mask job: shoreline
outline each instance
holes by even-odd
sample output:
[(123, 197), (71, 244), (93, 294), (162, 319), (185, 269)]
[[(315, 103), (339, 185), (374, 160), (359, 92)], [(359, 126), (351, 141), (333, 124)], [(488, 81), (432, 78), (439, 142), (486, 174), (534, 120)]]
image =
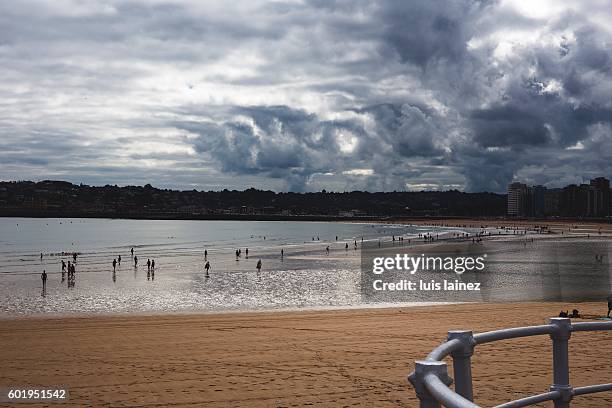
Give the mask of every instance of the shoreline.
[[(101, 317), (115, 318), (134, 317), (140, 317), (144, 318), (148, 317), (195, 316), (208, 316), (217, 315), (221, 316), (236, 315), (253, 315), (257, 316), (269, 314), (272, 315), (286, 313), (318, 313), (342, 311), (362, 311), (375, 310), (400, 309), (408, 309), (426, 307), (434, 307), (464, 304), (477, 304), (486, 302), (414, 302), (412, 303), (390, 303), (372, 304), (366, 305), (362, 304), (338, 306), (311, 306), (299, 308), (266, 308), (254, 310), (240, 309), (218, 310), (196, 310), (174, 311), (155, 311), (149, 312), (137, 311), (110, 313), (46, 313), (15, 315), (6, 315), (0, 314), (0, 322), (16, 320), (31, 320), (96, 318)], [(521, 303), (520, 302), (506, 302), (504, 303)]]
[[(468, 329), (478, 332), (543, 323), (561, 310), (576, 308), (583, 313), (599, 314), (606, 304), (600, 303), (563, 304), (556, 302), (519, 302), (515, 303), (485, 303), (403, 308), (292, 312), (147, 316), (106, 316), (50, 319), (17, 319), (4, 321), (0, 328), (0, 362), (0, 387), (67, 387), (70, 397), (64, 406), (205, 406), (214, 407), (243, 406), (260, 407), (297, 405), (394, 407), (398, 405), (417, 406), (414, 390), (405, 380), (415, 364), (445, 339), (447, 330)], [(487, 406), (546, 391), (552, 379), (549, 338), (517, 339), (478, 346), (473, 361), (475, 402)], [(573, 386), (602, 383), (612, 376), (612, 366), (600, 354), (610, 346), (612, 338), (609, 332), (576, 333), (570, 340), (571, 377)], [(577, 402), (581, 407), (600, 408), (612, 403), (610, 392), (578, 397)]]
[[(179, 317), (184, 318), (244, 318), (271, 317), (283, 315), (310, 315), (342, 313), (381, 313), (401, 311), (411, 311), (420, 312), (424, 310), (434, 311), (438, 309), (451, 309), (455, 307), (477, 307), (486, 305), (496, 307), (510, 307), (519, 306), (523, 307), (532, 305), (541, 306), (561, 306), (570, 304), (570, 302), (554, 301), (496, 301), (490, 302), (486, 301), (472, 302), (436, 302), (416, 304), (385, 304), (380, 306), (366, 307), (362, 305), (330, 307), (313, 307), (297, 309), (268, 309), (239, 311), (235, 310), (221, 311), (204, 311), (148, 312), (134, 312), (99, 314), (89, 313), (61, 314), (6, 316), (0, 316), (0, 321), (30, 321), (102, 319), (150, 319)], [(604, 305), (604, 302), (580, 301), (572, 303), (572, 307), (584, 305), (590, 307)]]
[(434, 220), (433, 219), (420, 219), (412, 220), (413, 225), (457, 227), (472, 228), (515, 228), (521, 230), (526, 228), (531, 231), (545, 227), (553, 233), (557, 233), (568, 230), (583, 230), (596, 231), (600, 228), (608, 233), (612, 233), (612, 219), (535, 219), (531, 220), (523, 219), (498, 218), (492, 219), (467, 218), (463, 219), (445, 218)]

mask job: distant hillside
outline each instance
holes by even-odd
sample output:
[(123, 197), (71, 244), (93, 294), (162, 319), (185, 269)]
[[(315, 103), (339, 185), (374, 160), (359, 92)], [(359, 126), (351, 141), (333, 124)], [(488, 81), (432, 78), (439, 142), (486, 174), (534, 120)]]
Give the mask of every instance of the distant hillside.
[(229, 215), (255, 216), (260, 215), (301, 216), (309, 215), (343, 217), (420, 216), (504, 216), (506, 211), (506, 195), (490, 193), (466, 193), (454, 190), (442, 192), (427, 191), (423, 192), (381, 192), (375, 193), (356, 191), (351, 192), (281, 193), (251, 189), (243, 191), (178, 191), (154, 188), (150, 185), (120, 187), (107, 185), (102, 187), (73, 184), (61, 181), (48, 181), (36, 182), (22, 181), (18, 182), (0, 182), (0, 215), (65, 216), (136, 217), (170, 217), (174, 215), (201, 218)]

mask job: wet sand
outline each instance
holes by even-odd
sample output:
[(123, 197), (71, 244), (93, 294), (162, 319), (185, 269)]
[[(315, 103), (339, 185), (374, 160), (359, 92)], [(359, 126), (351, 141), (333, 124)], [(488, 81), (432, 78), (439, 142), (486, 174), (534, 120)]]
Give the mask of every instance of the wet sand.
[(485, 228), (489, 229), (502, 228), (535, 231), (543, 228), (555, 234), (585, 235), (589, 234), (593, 236), (599, 235), (608, 236), (612, 235), (612, 222), (594, 221), (583, 221), (561, 220), (533, 220), (485, 218), (479, 219), (475, 218), (471, 219), (430, 219), (424, 218), (399, 221), (395, 223), (428, 226), (436, 226), (468, 228)]
[[(260, 407), (319, 406), (323, 407), (370, 406), (382, 407), (417, 406), (414, 392), (405, 379), (416, 359), (420, 359), (444, 339), (447, 330), (466, 328), (483, 331), (515, 326), (540, 324), (563, 309), (577, 307), (582, 313), (605, 314), (605, 303), (571, 305), (554, 303), (481, 304), (407, 308), (265, 313), (138, 316), (111, 316), (13, 319), (0, 321), (0, 387), (15, 386), (68, 387), (70, 394), (69, 402), (47, 406), (101, 406)], [(473, 367), (476, 403), (489, 406), (522, 396), (546, 391), (551, 381), (551, 355), (549, 337), (534, 337), (484, 345), (477, 348)], [(575, 333), (570, 341), (571, 382), (576, 386), (606, 382), (612, 380), (612, 332)], [(612, 392), (576, 398), (576, 407), (612, 407)]]

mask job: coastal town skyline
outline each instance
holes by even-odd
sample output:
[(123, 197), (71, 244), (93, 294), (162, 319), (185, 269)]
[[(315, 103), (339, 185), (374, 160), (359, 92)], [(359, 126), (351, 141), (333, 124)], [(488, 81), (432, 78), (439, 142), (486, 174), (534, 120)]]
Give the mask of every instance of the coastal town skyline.
[(381, 193), (390, 192), (438, 192), (457, 191), (469, 193), (490, 193), (507, 194), (509, 186), (517, 183), (522, 185), (544, 187), (548, 189), (560, 189), (572, 185), (583, 185), (588, 184), (595, 179), (602, 179), (610, 180), (612, 177), (605, 174), (595, 174), (593, 175), (578, 175), (574, 178), (575, 182), (564, 184), (558, 181), (554, 181), (544, 184), (539, 184), (529, 179), (514, 179), (510, 180), (503, 190), (498, 192), (489, 190), (472, 191), (468, 191), (458, 188), (450, 188), (441, 190), (436, 188), (429, 189), (425, 188), (419, 189), (411, 189), (381, 190), (337, 189), (323, 187), (319, 190), (305, 191), (288, 191), (283, 189), (265, 188), (259, 188), (254, 185), (250, 185), (239, 188), (232, 186), (220, 186), (217, 188), (195, 188), (192, 186), (185, 188), (178, 188), (166, 187), (157, 183), (153, 180), (149, 180), (144, 183), (138, 184), (104, 182), (89, 184), (82, 180), (71, 181), (70, 178), (62, 179), (47, 178), (43, 176), (35, 178), (27, 178), (4, 179), (0, 178), (0, 183), (66, 183), (90, 187), (144, 187), (148, 185), (161, 190), (184, 191), (219, 192), (224, 190), (233, 191), (241, 191), (252, 190), (269, 191), (277, 193), (310, 193), (325, 192), (336, 193), (359, 192)]
[(612, 215), (612, 195), (609, 178), (597, 177), (583, 183), (554, 188), (538, 185), (530, 185), (516, 181), (508, 184), (506, 194), (487, 192), (463, 192), (458, 190), (436, 191), (403, 191), (383, 192), (353, 191), (283, 192), (250, 188), (242, 190), (183, 190), (161, 189), (148, 184), (141, 186), (119, 186), (115, 185), (93, 186), (54, 180), (32, 181), (0, 181), (0, 216), (78, 216), (166, 218), (220, 218), (237, 216), (254, 218), (306, 216), (347, 218), (360, 217), (404, 217), (437, 216), (481, 217), (500, 216), (531, 218), (565, 217), (570, 218), (606, 218)]

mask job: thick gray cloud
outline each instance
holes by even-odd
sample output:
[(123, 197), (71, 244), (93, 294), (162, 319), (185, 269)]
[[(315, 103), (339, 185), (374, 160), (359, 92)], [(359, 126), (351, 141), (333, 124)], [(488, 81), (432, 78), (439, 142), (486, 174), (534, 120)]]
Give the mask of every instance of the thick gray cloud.
[(0, 179), (33, 179), (52, 178), (96, 184), (153, 184), (165, 187), (210, 189), (258, 187), (279, 190), (352, 190), (457, 189), (502, 191), (513, 178), (552, 186), (600, 175), (612, 177), (612, 35), (607, 23), (612, 16), (612, 3), (592, 0), (573, 4), (536, 0), (528, 3), (510, 0), (361, 1), (209, 2), (178, 0), (81, 2), (76, 0), (36, 1), (0, 3)]

